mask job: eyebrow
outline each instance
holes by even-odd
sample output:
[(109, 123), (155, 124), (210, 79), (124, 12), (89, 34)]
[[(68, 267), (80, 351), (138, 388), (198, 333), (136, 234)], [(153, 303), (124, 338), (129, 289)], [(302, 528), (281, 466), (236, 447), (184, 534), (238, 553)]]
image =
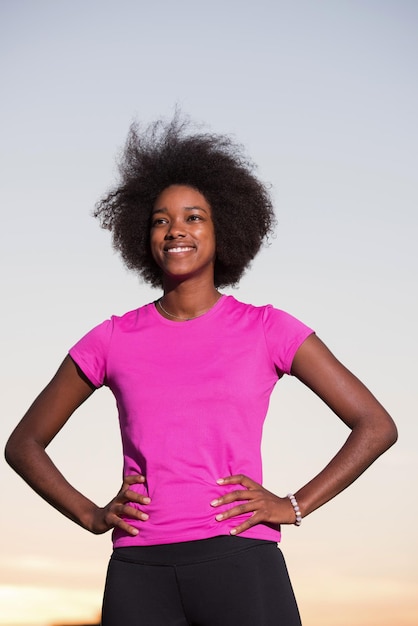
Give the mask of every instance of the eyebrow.
[[(204, 208), (197, 205), (193, 205), (195, 206), (186, 206), (182, 208), (186, 211), (189, 211), (198, 210), (203, 212), (207, 214), (209, 214), (207, 210)], [(153, 209), (152, 214), (153, 215), (157, 213), (168, 213), (168, 209), (164, 207), (161, 208)]]

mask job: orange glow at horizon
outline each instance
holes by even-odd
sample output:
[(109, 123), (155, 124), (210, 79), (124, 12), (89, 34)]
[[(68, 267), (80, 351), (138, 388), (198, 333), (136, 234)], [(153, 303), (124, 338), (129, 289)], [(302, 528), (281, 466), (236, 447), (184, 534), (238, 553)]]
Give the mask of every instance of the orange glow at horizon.
[[(364, 581), (363, 593), (359, 593), (359, 586), (350, 589), (349, 583), (343, 583), (328, 590), (328, 595), (323, 594), (323, 589), (315, 591), (315, 587), (311, 584), (310, 588), (305, 587), (300, 595), (300, 606), (303, 624), (307, 626), (400, 626), (416, 626), (418, 615), (416, 596), (416, 585), (413, 581), (409, 585), (392, 583), (385, 587), (372, 581)], [(9, 585), (1, 585), (0, 590), (0, 602), (2, 609), (0, 619), (0, 626), (72, 626), (98, 623), (99, 607), (101, 603), (101, 590), (64, 589), (63, 588)]]
[(92, 624), (97, 622), (99, 609), (101, 602), (101, 591), (91, 590), (68, 590), (63, 588), (9, 585), (0, 585), (0, 603), (1, 607), (0, 626), (49, 626), (61, 624), (86, 624), (89, 620)]

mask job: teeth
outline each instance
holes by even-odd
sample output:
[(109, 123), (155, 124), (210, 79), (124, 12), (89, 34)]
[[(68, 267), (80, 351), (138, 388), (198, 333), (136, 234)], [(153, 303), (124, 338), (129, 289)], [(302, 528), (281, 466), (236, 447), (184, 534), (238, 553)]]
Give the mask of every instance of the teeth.
[(171, 248), (166, 251), (170, 253), (189, 251), (193, 249), (194, 248), (188, 247), (174, 247), (176, 248)]

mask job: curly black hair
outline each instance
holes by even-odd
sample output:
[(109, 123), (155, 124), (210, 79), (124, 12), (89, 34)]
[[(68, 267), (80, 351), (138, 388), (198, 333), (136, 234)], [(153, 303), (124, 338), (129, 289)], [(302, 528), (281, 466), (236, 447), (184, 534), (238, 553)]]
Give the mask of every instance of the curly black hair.
[(216, 239), (216, 255), (214, 277), (215, 286), (220, 287), (236, 284), (259, 250), (266, 237), (273, 232), (275, 220), (272, 204), (267, 188), (253, 174), (255, 166), (244, 154), (242, 147), (227, 136), (190, 131), (190, 123), (188, 119), (181, 120), (177, 112), (170, 122), (156, 121), (141, 131), (136, 123), (131, 125), (125, 147), (119, 162), (120, 183), (96, 204), (94, 216), (99, 218), (102, 227), (112, 231), (114, 248), (119, 251), (127, 267), (137, 271), (143, 280), (155, 287), (162, 287), (162, 271), (152, 257), (149, 241), (151, 210), (159, 194), (170, 185), (179, 184), (190, 186), (201, 192), (211, 207)]

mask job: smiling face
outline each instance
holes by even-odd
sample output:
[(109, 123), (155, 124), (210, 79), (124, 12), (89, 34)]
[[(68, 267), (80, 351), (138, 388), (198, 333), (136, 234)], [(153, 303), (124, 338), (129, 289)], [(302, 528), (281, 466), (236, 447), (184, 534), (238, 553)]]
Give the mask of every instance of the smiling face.
[(169, 279), (178, 281), (194, 277), (208, 279), (213, 283), (214, 266), (216, 253), (214, 225), (212, 219), (210, 206), (203, 195), (194, 188), (184, 185), (170, 185), (158, 197), (152, 209), (150, 239), (151, 251), (155, 261), (164, 273), (165, 280)]

